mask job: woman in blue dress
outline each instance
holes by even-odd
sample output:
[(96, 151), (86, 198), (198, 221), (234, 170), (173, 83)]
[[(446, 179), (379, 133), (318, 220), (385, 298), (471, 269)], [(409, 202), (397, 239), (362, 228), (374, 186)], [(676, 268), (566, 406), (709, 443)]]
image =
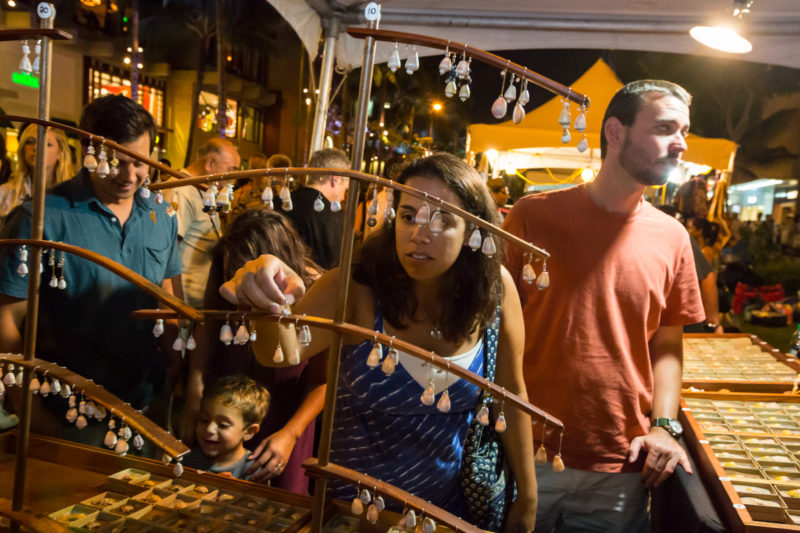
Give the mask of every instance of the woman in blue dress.
[[(459, 216), (433, 210), (424, 200), (402, 193), (395, 199), (396, 216), (365, 242), (354, 260), (346, 322), (383, 332), (448, 358), (451, 363), (484, 375), (484, 350), (496, 349), (496, 383), (527, 400), (527, 393), (522, 379), (523, 321), (519, 297), (510, 275), (501, 264), (499, 254), (489, 256), (466, 246), (473, 231)], [(467, 517), (458, 477), (464, 440), (477, 403), (479, 389), (469, 383), (401, 352), (395, 371), (388, 375), (379, 368), (366, 365), (373, 342), (344, 336), (330, 461), (391, 483), (458, 516)], [(219, 290), (230, 302), (278, 312), (283, 304), (293, 305), (293, 313), (333, 318), (338, 282), (338, 268), (323, 275), (306, 294), (300, 277), (275, 256), (263, 256), (247, 264)], [(495, 205), (480, 175), (468, 165), (448, 154), (438, 154), (414, 161), (404, 169), (397, 181), (446, 201), (488, 221), (497, 222)], [(512, 407), (504, 411), (508, 430), (501, 434), (508, 463), (517, 484), (518, 497), (507, 511), (506, 531), (533, 531), (537, 499), (530, 417)], [(271, 322), (260, 322), (253, 349), (258, 362), (271, 367), (279, 337), (286, 355), (299, 348), (301, 360), (325, 351), (332, 342), (332, 332), (313, 328), (310, 345), (300, 347), (294, 333)], [(439, 400), (428, 406), (420, 398), (432, 391), (437, 401), (446, 392), (451, 402), (447, 411)], [(352, 500), (356, 488), (333, 485), (333, 496)], [(499, 325), (494, 321), (499, 306)]]

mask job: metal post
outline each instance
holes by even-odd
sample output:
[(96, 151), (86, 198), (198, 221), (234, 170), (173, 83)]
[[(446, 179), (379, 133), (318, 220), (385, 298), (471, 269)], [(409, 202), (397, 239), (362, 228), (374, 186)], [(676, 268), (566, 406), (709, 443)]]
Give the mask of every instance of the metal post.
[[(341, 323), (345, 320), (349, 287), (354, 236), (354, 227), (360, 184), (358, 180), (351, 179), (346, 200), (343, 236), (340, 252), (340, 264), (337, 299), (334, 320)], [(351, 169), (360, 170), (363, 157), (368, 117), (367, 113), (371, 90), (376, 43), (372, 37), (365, 38), (364, 53), (359, 88), (359, 95), (355, 134), (351, 163)], [(318, 465), (323, 466), (328, 465), (332, 436), (332, 429), (339, 371), (342, 342), (342, 334), (337, 332), (333, 336), (328, 356), (327, 384), (318, 455)], [(316, 481), (315, 488), (311, 532), (320, 532), (322, 527), (327, 480), (323, 478)], [(365, 7), (369, 28), (377, 29), (380, 14), (380, 7), (373, 2)]]
[(131, 31), (132, 35), (131, 72), (131, 98), (134, 102), (138, 102), (138, 94), (139, 76), (140, 72), (139, 65), (142, 60), (142, 55), (139, 51), (139, 40), (138, 36), (139, 30), (139, 11), (138, 0), (132, 0), (132, 20)]
[(316, 99), (316, 107), (310, 147), (310, 154), (323, 148), (332, 81), (335, 53), (335, 47), (339, 31), (340, 18), (338, 14), (327, 20), (325, 28), (325, 38), (319, 84), (319, 94)]
[[(30, 385), (32, 380), (32, 369), (25, 369), (22, 390), (23, 402), (21, 408), (16, 454), (12, 509), (17, 511), (22, 509), (24, 497), (27, 454), (30, 437), (31, 399)], [(29, 255), (29, 273), (24, 345), (24, 359), (29, 362), (35, 356), (38, 319), (40, 272), (42, 250), (38, 247), (31, 247)], [(31, 225), (31, 239), (42, 239), (45, 203), (47, 128), (38, 125), (37, 136), (36, 165), (33, 186), (33, 211)], [(40, 60), (40, 86), (38, 108), (38, 118), (49, 121), (52, 53), (52, 40), (43, 36)], [(37, 13), (41, 17), (40, 28), (52, 30), (55, 18), (55, 7), (51, 4), (42, 1), (37, 7)]]

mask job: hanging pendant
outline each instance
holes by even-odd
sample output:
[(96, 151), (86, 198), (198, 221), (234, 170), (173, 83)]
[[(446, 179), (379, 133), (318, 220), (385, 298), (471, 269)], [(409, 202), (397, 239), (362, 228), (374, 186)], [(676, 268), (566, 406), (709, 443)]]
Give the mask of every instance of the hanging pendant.
[(428, 204), (424, 203), (417, 211), (415, 215), (415, 224), (420, 225), (426, 225), (430, 223), (430, 208)]
[(373, 369), (379, 366), (381, 361), (382, 353), (382, 349), (381, 344), (375, 342), (368, 356), (366, 363), (369, 368)]
[(184, 469), (179, 459), (174, 465), (172, 470), (175, 477), (181, 477), (184, 471)]
[(23, 369), (24, 368), (20, 367), (16, 376), (16, 382), (19, 386), (23, 386), (24, 374)]
[(163, 193), (161, 191), (157, 191), (155, 197), (155, 203), (161, 205), (164, 201)]
[(513, 101), (517, 98), (517, 92), (516, 88), (515, 83), (517, 79), (516, 76), (512, 75), (509, 85), (506, 90), (503, 96), (507, 103), (511, 103)]
[(497, 251), (496, 248), (493, 237), (489, 233), (483, 241), (482, 247), (481, 249), (483, 254), (490, 258), (494, 256)]
[(315, 212), (321, 212), (324, 208), (324, 204), (321, 198), (321, 195), (318, 195), (313, 204), (313, 208)]
[(78, 404), (78, 410), (79, 414), (86, 414), (86, 405), (87, 403), (85, 399), (82, 399)]
[(101, 421), (106, 418), (107, 413), (106, 409), (101, 405), (96, 405), (95, 410), (94, 417), (97, 421)]
[(16, 379), (13, 373), (14, 367), (12, 364), (8, 364), (6, 368), (6, 373), (3, 379), (3, 383), (7, 386), (12, 386), (16, 384)]
[(559, 115), (558, 122), (563, 128), (568, 128), (571, 122), (570, 107), (570, 103), (568, 99), (565, 99), (563, 103), (562, 109)]
[(162, 319), (156, 319), (156, 322), (154, 326), (152, 331), (154, 336), (158, 337), (164, 333), (164, 320)]
[(229, 321), (226, 320), (225, 324), (221, 328), (219, 337), (220, 341), (226, 345), (230, 345), (234, 339), (234, 335), (231, 327)]
[(507, 102), (503, 96), (499, 96), (492, 105), (491, 109), (491, 113), (495, 118), (499, 120), (504, 118), (507, 112)]
[(489, 417), (489, 408), (485, 405), (481, 407), (476, 416), (478, 423), (484, 427), (488, 426), (490, 422)]
[(96, 407), (94, 403), (90, 401), (91, 402), (87, 402), (86, 406), (85, 411), (86, 416), (93, 417), (96, 411)]
[(35, 57), (32, 65), (32, 69), (33, 73), (38, 75), (40, 73), (41, 53), (41, 40), (37, 40), (34, 50), (35, 50)]
[[(118, 167), (119, 163), (115, 150), (112, 150), (112, 157), (110, 161), (110, 170), (109, 174), (112, 178), (117, 176), (119, 171)], [(148, 184), (149, 182), (149, 178), (147, 178)]]
[(394, 48), (387, 63), (387, 67), (394, 73), (401, 65), (401, 60), (399, 55), (399, 51), (396, 42)]
[(141, 449), (144, 445), (144, 440), (140, 433), (137, 432), (133, 438), (133, 445), (136, 450), (141, 450)]
[(151, 197), (151, 192), (147, 186), (145, 185), (140, 188), (139, 191), (140, 194), (143, 199), (147, 199)]
[(274, 193), (271, 186), (267, 185), (263, 191), (261, 195), (261, 198), (264, 203), (270, 203), (270, 205), (274, 198)]
[(359, 497), (361, 502), (365, 505), (369, 505), (371, 503), (372, 499), (370, 492), (366, 489), (362, 489), (359, 493)]
[(502, 410), (498, 417), (495, 424), (495, 431), (498, 433), (502, 433), (506, 431), (507, 427), (506, 421), (503, 413)]
[(78, 415), (78, 411), (75, 407), (71, 407), (67, 412), (66, 414), (66, 418), (68, 422), (73, 423), (77, 420)]
[(449, 395), (448, 389), (445, 388), (440, 397), (438, 401), (436, 406), (439, 411), (443, 413), (448, 413), (451, 409), (451, 403)]
[(449, 48), (447, 48), (445, 54), (443, 58), (440, 62), (438, 67), (440, 75), (444, 75), (449, 72), (452, 68), (452, 63), (450, 59)]
[(27, 247), (26, 245), (22, 245), (19, 251), (19, 257), (20, 263), (17, 269), (17, 273), (22, 277), (28, 274), (29, 270), (27, 264), (28, 256), (29, 256)]
[(565, 466), (561, 457), (560, 453), (554, 457), (552, 465), (552, 470), (557, 473), (562, 472), (565, 470)]
[(405, 69), (407, 74), (411, 75), (419, 69), (419, 56), (418, 52), (414, 46), (412, 54), (406, 59), (405, 65)]
[(27, 275), (29, 271), (26, 263), (20, 263), (17, 269), (17, 272), (20, 277), (23, 277)]
[(373, 198), (370, 202), (367, 209), (367, 213), (372, 216), (376, 216), (378, 213), (379, 205), (377, 197), (373, 197)]
[(75, 426), (80, 430), (84, 429), (87, 425), (88, 424), (87, 420), (84, 415), (79, 415), (76, 420), (75, 422)]
[(385, 503), (381, 495), (375, 495), (373, 502), (378, 512), (382, 512), (385, 508)]
[(366, 516), (367, 521), (373, 524), (377, 523), (379, 517), (379, 513), (375, 505), (373, 504), (368, 507), (367, 511)]
[(22, 46), (22, 51), (23, 55), (19, 65), (19, 70), (26, 74), (32, 74), (33, 69), (29, 55), (31, 51), (27, 40), (24, 40)]
[(431, 381), (425, 389), (422, 394), (420, 398), (421, 403), (427, 406), (432, 406), (435, 400), (435, 396), (433, 382)]
[(550, 281), (549, 274), (546, 268), (546, 261), (543, 264), (543, 269), (539, 276), (537, 280), (537, 287), (540, 291), (545, 289), (549, 287)]
[(61, 389), (60, 394), (63, 398), (68, 398), (72, 393), (71, 388), (69, 384), (64, 384)]
[(482, 239), (481, 235), (480, 230), (476, 227), (472, 233), (468, 242), (468, 246), (474, 251), (476, 251), (482, 247)]
[(469, 85), (465, 83), (461, 87), (458, 94), (461, 101), (463, 102), (467, 100), (470, 96), (471, 94)]
[(249, 338), (250, 342), (255, 342), (257, 339), (257, 332), (255, 327), (254, 327), (250, 330), (250, 334)]
[(456, 68), (456, 74), (459, 80), (468, 80), (471, 70), (470, 65), (471, 58), (467, 59), (465, 55), (463, 55)]
[(512, 115), (512, 119), (514, 124), (518, 124), (522, 122), (525, 117), (525, 111), (522, 105), (518, 101), (514, 107)]
[(60, 393), (62, 391), (62, 387), (60, 381), (57, 379), (53, 379), (51, 383), (51, 390), (52, 394), (56, 395)]
[(432, 338), (437, 341), (441, 339), (442, 337), (442, 333), (440, 329), (438, 327), (434, 326), (430, 331), (429, 333)]
[(34, 375), (31, 381), (30, 388), (30, 390), (33, 394), (37, 394), (41, 387), (41, 384), (37, 376)]
[(114, 448), (115, 453), (122, 457), (126, 455), (129, 449), (129, 446), (127, 441), (123, 439), (118, 439)]
[(533, 267), (531, 263), (527, 263), (522, 270), (522, 278), (525, 283), (531, 284), (536, 279), (536, 275)]
[(575, 120), (574, 125), (574, 129), (582, 134), (584, 132), (587, 126), (587, 122), (585, 112), (586, 114), (586, 109), (583, 105), (580, 108), (580, 113)]
[(530, 99), (530, 95), (528, 89), (528, 80), (524, 79), (521, 86), (522, 87), (517, 102), (523, 106), (525, 106), (529, 103)]
[(561, 142), (564, 144), (570, 143), (571, 137), (568, 127), (564, 127), (562, 131)]
[(342, 207), (340, 202), (337, 198), (331, 202), (330, 207), (331, 212), (335, 213), (341, 211)]
[(99, 154), (98, 155), (98, 164), (95, 171), (97, 175), (101, 178), (105, 178), (110, 173), (110, 168), (107, 160), (107, 156), (104, 145), (101, 145)]
[(312, 339), (309, 325), (303, 325), (300, 329), (298, 336), (298, 342), (303, 346), (308, 346), (311, 342)]
[(577, 146), (577, 150), (582, 153), (588, 149), (588, 141), (585, 135), (584, 134), (582, 138), (579, 142)]
[(104, 440), (104, 445), (109, 448), (114, 448), (118, 440), (116, 435), (113, 430), (109, 429), (106, 434)]
[(405, 525), (407, 529), (411, 529), (416, 527), (417, 523), (415, 511), (411, 508), (404, 517)]
[(196, 349), (197, 346), (196, 341), (192, 334), (190, 334), (186, 342), (186, 349), (191, 351), (192, 350)]
[(422, 526), (422, 533), (433, 533), (436, 529), (436, 524), (434, 520), (430, 517), (426, 517), (423, 521)]
[(353, 500), (351, 504), (351, 511), (354, 515), (359, 516), (363, 513), (364, 507), (363, 509), (363, 504), (357, 495)]
[(183, 338), (179, 334), (174, 341), (172, 347), (172, 349), (179, 352), (183, 351), (186, 347), (186, 344)]
[(284, 185), (281, 189), (279, 196), (282, 202), (286, 202), (291, 200), (291, 193), (288, 187)]
[(250, 335), (248, 330), (243, 321), (238, 328), (236, 332), (235, 336), (233, 340), (233, 344), (238, 345), (245, 345), (249, 340)]
[(545, 447), (542, 443), (535, 453), (535, 464), (545, 464), (547, 461), (547, 452)]
[(432, 234), (437, 235), (442, 232), (444, 228), (441, 211), (437, 208), (433, 214), (430, 218), (429, 227)]
[(383, 361), (381, 368), (383, 372), (386, 376), (392, 375), (395, 371), (399, 356), (398, 352), (395, 349), (391, 348), (386, 356)]
[(95, 157), (95, 149), (91, 142), (87, 146), (85, 156), (83, 162), (83, 166), (90, 172), (94, 172), (97, 167), (97, 161)]
[[(51, 386), (49, 382), (46, 378), (43, 378), (39, 391), (40, 396), (45, 397), (46, 397), (50, 394), (51, 390)], [(0, 387), (2, 387), (1, 383), (3, 382), (0, 382)]]
[(448, 98), (452, 98), (457, 92), (457, 87), (455, 82), (454, 79), (450, 79), (447, 83), (445, 87), (445, 96)]
[(277, 364), (280, 364), (284, 362), (284, 355), (282, 347), (280, 343), (281, 342), (279, 342), (274, 353), (273, 358), (273, 362)]

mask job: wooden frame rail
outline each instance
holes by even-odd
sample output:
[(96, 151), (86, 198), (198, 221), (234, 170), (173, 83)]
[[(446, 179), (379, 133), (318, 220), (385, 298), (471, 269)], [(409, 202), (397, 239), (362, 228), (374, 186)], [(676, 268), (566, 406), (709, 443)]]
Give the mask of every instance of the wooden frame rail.
[[(483, 533), (483, 530), (458, 517), (411, 494), (393, 485), (384, 482), (376, 478), (362, 474), (358, 472), (329, 462), (324, 466), (319, 465), (317, 459), (311, 458), (304, 462), (302, 466), (310, 476), (321, 478), (332, 478), (356, 485), (360, 484), (363, 488), (374, 491), (379, 494), (385, 495), (394, 500), (402, 503), (408, 508), (412, 508), (424, 515), (433, 518), (439, 524), (445, 525), (458, 532), (473, 533)], [(418, 517), (418, 524), (422, 517)]]
[(20, 28), (18, 29), (8, 29), (0, 30), (0, 41), (31, 40), (43, 38), (47, 38), (55, 40), (70, 40), (74, 38), (71, 34), (59, 29), (49, 28)]
[(102, 387), (64, 367), (41, 359), (24, 360), (24, 355), (6, 353), (0, 355), (0, 362), (26, 368), (35, 372), (40, 372), (70, 385), (73, 390), (79, 391), (103, 406), (109, 414), (119, 418), (172, 457), (177, 458), (186, 454), (190, 451), (187, 446), (132, 407)]
[[(231, 316), (301, 325), (305, 325), (353, 335), (368, 340), (374, 340), (386, 346), (394, 347), (463, 379), (477, 386), (498, 398), (516, 407), (547, 425), (563, 430), (563, 422), (492, 382), (458, 365), (451, 365), (448, 359), (409, 343), (379, 332), (347, 323), (341, 323), (328, 319), (304, 315), (284, 315), (258, 311), (198, 310), (203, 315), (201, 320), (216, 319), (224, 319)], [(140, 310), (132, 313), (132, 318), (149, 320), (178, 318), (174, 312), (165, 310)]]
[(587, 108), (591, 105), (589, 97), (572, 91), (572, 89), (516, 63), (481, 49), (472, 47), (467, 44), (429, 36), (388, 30), (382, 30), (359, 27), (351, 27), (346, 30), (349, 35), (355, 38), (362, 39), (369, 37), (379, 41), (394, 42), (439, 49), (459, 53), (463, 52), (468, 56), (483, 63), (505, 70), (540, 87), (570, 100)]

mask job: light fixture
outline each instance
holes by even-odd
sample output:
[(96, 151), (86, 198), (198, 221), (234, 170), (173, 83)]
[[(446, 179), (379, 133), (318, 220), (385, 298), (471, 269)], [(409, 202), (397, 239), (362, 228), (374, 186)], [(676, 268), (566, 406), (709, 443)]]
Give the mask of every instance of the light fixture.
[(752, 51), (752, 44), (736, 30), (743, 15), (750, 13), (754, 0), (733, 0), (732, 16), (734, 20), (725, 21), (712, 25), (701, 25), (692, 27), (689, 32), (692, 38), (704, 45), (713, 49), (729, 53), (745, 54)]
[(595, 175), (594, 171), (592, 169), (587, 167), (582, 169), (580, 174), (581, 178), (584, 182), (588, 182), (594, 179)]
[(9, 5), (7, 6), (13, 8), (16, 7), (16, 2), (13, 0), (8, 0), (7, 4)]
[(433, 111), (439, 112), (442, 108), (442, 104), (438, 102), (435, 102), (432, 106)]

